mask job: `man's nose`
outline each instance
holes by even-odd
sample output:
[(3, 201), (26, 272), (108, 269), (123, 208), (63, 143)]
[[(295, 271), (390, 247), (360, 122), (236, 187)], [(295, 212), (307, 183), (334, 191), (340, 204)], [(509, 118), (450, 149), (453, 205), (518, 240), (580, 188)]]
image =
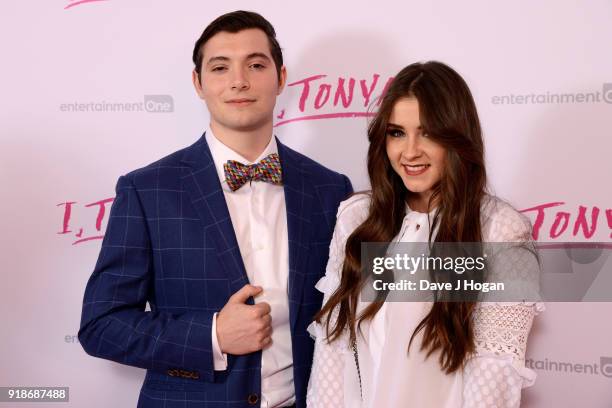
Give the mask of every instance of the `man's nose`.
[(241, 90), (245, 90), (249, 88), (250, 86), (248, 79), (248, 77), (244, 71), (242, 70), (236, 70), (232, 79), (232, 81), (231, 85), (232, 89)]

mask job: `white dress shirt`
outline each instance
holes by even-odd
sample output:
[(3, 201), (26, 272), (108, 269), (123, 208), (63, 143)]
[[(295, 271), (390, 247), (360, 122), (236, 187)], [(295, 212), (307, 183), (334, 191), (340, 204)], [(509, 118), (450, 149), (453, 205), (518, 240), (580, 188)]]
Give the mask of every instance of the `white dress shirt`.
[[(292, 343), (289, 320), (288, 287), (288, 236), (284, 190), (282, 186), (260, 181), (248, 182), (236, 191), (231, 191), (225, 180), (223, 164), (231, 159), (247, 165), (259, 162), (263, 158), (278, 151), (275, 138), (271, 137), (270, 141), (259, 157), (252, 163), (217, 139), (209, 127), (205, 134), (220, 181), (250, 285), (262, 286), (263, 292), (255, 298), (255, 303), (266, 302), (271, 306), (272, 330), (272, 343), (262, 351), (261, 370), (261, 408), (289, 406), (295, 402), (295, 393), (293, 379)], [(216, 333), (216, 314), (214, 315), (212, 330), (212, 339), (215, 370), (225, 370), (227, 366), (226, 356), (220, 349)]]

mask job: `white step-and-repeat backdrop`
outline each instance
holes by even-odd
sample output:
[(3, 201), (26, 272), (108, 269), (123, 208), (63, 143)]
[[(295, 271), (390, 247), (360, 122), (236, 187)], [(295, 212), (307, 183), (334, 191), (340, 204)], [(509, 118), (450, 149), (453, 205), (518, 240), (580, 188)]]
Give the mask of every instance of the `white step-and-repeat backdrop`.
[[(246, 1), (45, 0), (4, 2), (0, 7), (1, 103), (0, 113), (1, 259), (0, 310), (0, 385), (70, 386), (70, 407), (134, 407), (145, 371), (86, 356), (76, 339), (84, 287), (96, 261), (118, 177), (196, 141), (208, 122), (207, 111), (191, 85), (192, 47), (206, 25), (216, 16), (237, 9), (255, 10), (275, 24), (289, 75), (288, 87), (277, 102), (275, 132), (284, 143), (349, 176), (358, 190), (368, 188), (365, 167), (367, 108), (394, 74), (411, 62), (435, 59), (450, 64), (465, 77), (474, 94), (484, 127), (491, 188), (533, 219), (538, 240), (544, 243), (612, 241), (611, 141), (612, 121), (612, 3), (608, 1), (577, 2), (403, 1), (302, 2)], [(524, 407), (612, 407), (612, 303), (550, 303), (537, 322), (530, 341), (527, 365), (538, 373), (537, 383), (523, 394)]]

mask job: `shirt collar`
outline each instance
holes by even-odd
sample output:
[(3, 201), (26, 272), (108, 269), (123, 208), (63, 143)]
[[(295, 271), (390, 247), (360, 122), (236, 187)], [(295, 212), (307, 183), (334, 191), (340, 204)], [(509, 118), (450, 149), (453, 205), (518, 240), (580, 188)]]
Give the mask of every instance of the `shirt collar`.
[(253, 164), (258, 162), (267, 156), (274, 153), (278, 153), (278, 147), (276, 141), (276, 139), (273, 134), (268, 144), (261, 154), (252, 162), (248, 160), (221, 142), (214, 134), (209, 125), (205, 133), (205, 138), (210, 150), (220, 182), (223, 188), (228, 188), (225, 180), (224, 165), (228, 160), (234, 160), (247, 165)]
[(411, 209), (409, 205), (406, 202), (406, 214), (404, 218), (406, 220), (419, 221), (421, 222), (429, 220), (433, 220), (435, 214), (437, 210), (437, 208), (432, 209), (429, 213), (419, 212)]

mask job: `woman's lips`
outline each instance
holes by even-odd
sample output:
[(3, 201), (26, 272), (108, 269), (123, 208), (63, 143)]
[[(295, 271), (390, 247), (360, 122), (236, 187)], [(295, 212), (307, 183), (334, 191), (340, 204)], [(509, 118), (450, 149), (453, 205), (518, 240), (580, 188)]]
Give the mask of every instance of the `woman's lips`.
[(427, 171), (430, 167), (429, 163), (423, 165), (402, 165), (403, 168), (407, 175), (412, 176), (417, 176), (422, 174)]

